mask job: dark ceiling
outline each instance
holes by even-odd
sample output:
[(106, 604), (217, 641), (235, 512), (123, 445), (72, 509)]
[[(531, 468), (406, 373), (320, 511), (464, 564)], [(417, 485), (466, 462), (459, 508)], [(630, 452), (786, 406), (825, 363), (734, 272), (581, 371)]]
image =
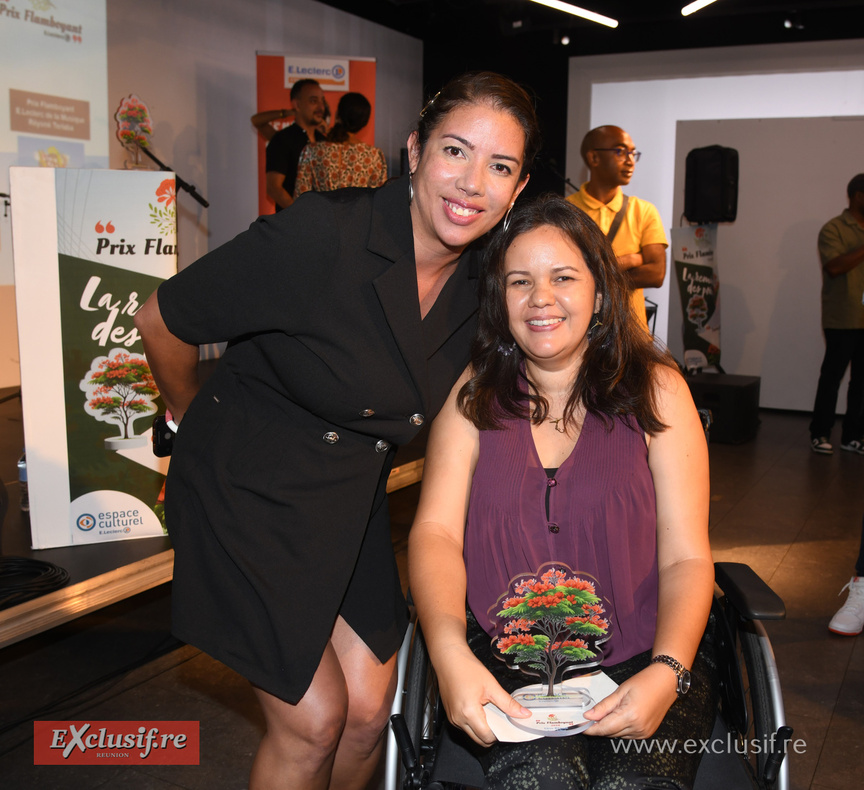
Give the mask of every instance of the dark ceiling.
[[(325, 4), (421, 39), (424, 44), (424, 91), (430, 96), (448, 79), (467, 70), (488, 69), (499, 71), (534, 89), (544, 131), (545, 144), (539, 167), (532, 178), (535, 188), (562, 190), (555, 171), (562, 172), (566, 142), (567, 61), (572, 56), (712, 47), (864, 38), (864, 3), (860, 0), (720, 0), (685, 19), (679, 11), (689, 0), (569, 0), (575, 4), (620, 21), (615, 30), (524, 0), (319, 0)], [(562, 36), (569, 36), (569, 45), (560, 44)]]
[(575, 4), (620, 21), (615, 30), (524, 0), (320, 0), (324, 3), (423, 40), (430, 49), (459, 58), (470, 57), (470, 53), (454, 51), (454, 46), (516, 45), (537, 54), (556, 46), (562, 34), (570, 35), (569, 55), (592, 54), (851, 38), (864, 36), (864, 4), (859, 0), (721, 0), (686, 18), (679, 12), (688, 0), (570, 0)]

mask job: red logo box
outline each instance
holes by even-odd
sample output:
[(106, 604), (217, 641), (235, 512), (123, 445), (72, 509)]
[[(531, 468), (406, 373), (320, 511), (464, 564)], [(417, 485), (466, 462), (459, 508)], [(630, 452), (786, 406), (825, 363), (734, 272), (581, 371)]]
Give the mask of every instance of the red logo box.
[(199, 721), (34, 721), (34, 765), (138, 765), (142, 764), (163, 765), (199, 765)]

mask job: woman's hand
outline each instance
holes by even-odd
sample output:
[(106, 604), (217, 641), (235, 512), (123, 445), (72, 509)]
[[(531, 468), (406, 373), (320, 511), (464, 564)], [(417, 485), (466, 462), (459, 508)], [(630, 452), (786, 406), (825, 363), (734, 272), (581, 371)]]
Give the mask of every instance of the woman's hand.
[(464, 650), (460, 648), (447, 656), (440, 671), (436, 670), (442, 701), (449, 720), (481, 746), (491, 746), (497, 739), (488, 725), (483, 705), (491, 702), (509, 717), (522, 718), (530, 716), (530, 712), (517, 703), (500, 685), (466, 645)]
[(585, 718), (597, 722), (585, 731), (586, 735), (633, 738), (646, 738), (652, 736), (677, 697), (677, 678), (670, 668), (662, 664), (652, 664), (621, 684), (615, 692), (602, 700), (585, 714)]

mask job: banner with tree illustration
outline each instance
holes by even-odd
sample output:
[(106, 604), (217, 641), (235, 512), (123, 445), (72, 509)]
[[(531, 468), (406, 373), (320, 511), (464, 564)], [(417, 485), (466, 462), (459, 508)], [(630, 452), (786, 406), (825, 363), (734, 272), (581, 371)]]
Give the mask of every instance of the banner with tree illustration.
[[(109, 168), (109, 129), (107, 33), (107, 0), (6, 0), (0, 3), (0, 72), (3, 84), (0, 105), (0, 193), (10, 194), (9, 168), (15, 166), (50, 168)], [(17, 386), (20, 382), (11, 236), (11, 201), (0, 197), (0, 388)]]
[(168, 459), (157, 459), (151, 451), (151, 419), (162, 405), (133, 320), (136, 312), (161, 281), (176, 271), (176, 200), (174, 175), (153, 171), (45, 170), (13, 167), (11, 177), (16, 196), (13, 236), (25, 438), (31, 506), (30, 515), (33, 548), (42, 548), (164, 535), (160, 501)]
[(689, 370), (718, 369), (720, 365), (720, 316), (719, 283), (715, 258), (717, 224), (705, 224), (671, 228), (672, 252), (683, 314), (683, 328), (684, 365)]

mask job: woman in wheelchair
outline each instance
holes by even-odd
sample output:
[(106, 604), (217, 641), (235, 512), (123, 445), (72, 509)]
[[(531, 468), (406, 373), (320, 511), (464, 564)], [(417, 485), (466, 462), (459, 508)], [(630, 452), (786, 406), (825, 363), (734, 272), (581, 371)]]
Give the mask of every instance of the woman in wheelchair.
[[(480, 288), (481, 314), (470, 367), (454, 387), (430, 434), (419, 508), (410, 534), (409, 567), (411, 588), (448, 718), (476, 742), (488, 788), (691, 788), (700, 756), (658, 748), (663, 739), (709, 738), (716, 710), (716, 669), (710, 638), (705, 636), (712, 596), (714, 575), (708, 537), (709, 490), (707, 448), (699, 417), (672, 357), (658, 349), (630, 313), (627, 281), (603, 235), (589, 218), (559, 197), (547, 196), (513, 209), (511, 222), (492, 239)], [(583, 715), (593, 723), (584, 734), (514, 743), (497, 742), (482, 706), (489, 702), (516, 719), (529, 715), (509, 694), (532, 680), (505, 663), (496, 645), (500, 597), (515, 579), (530, 576), (551, 562), (561, 563), (597, 584), (612, 635), (603, 645), (603, 670), (620, 686)], [(651, 739), (655, 745), (625, 749), (625, 739)]]

